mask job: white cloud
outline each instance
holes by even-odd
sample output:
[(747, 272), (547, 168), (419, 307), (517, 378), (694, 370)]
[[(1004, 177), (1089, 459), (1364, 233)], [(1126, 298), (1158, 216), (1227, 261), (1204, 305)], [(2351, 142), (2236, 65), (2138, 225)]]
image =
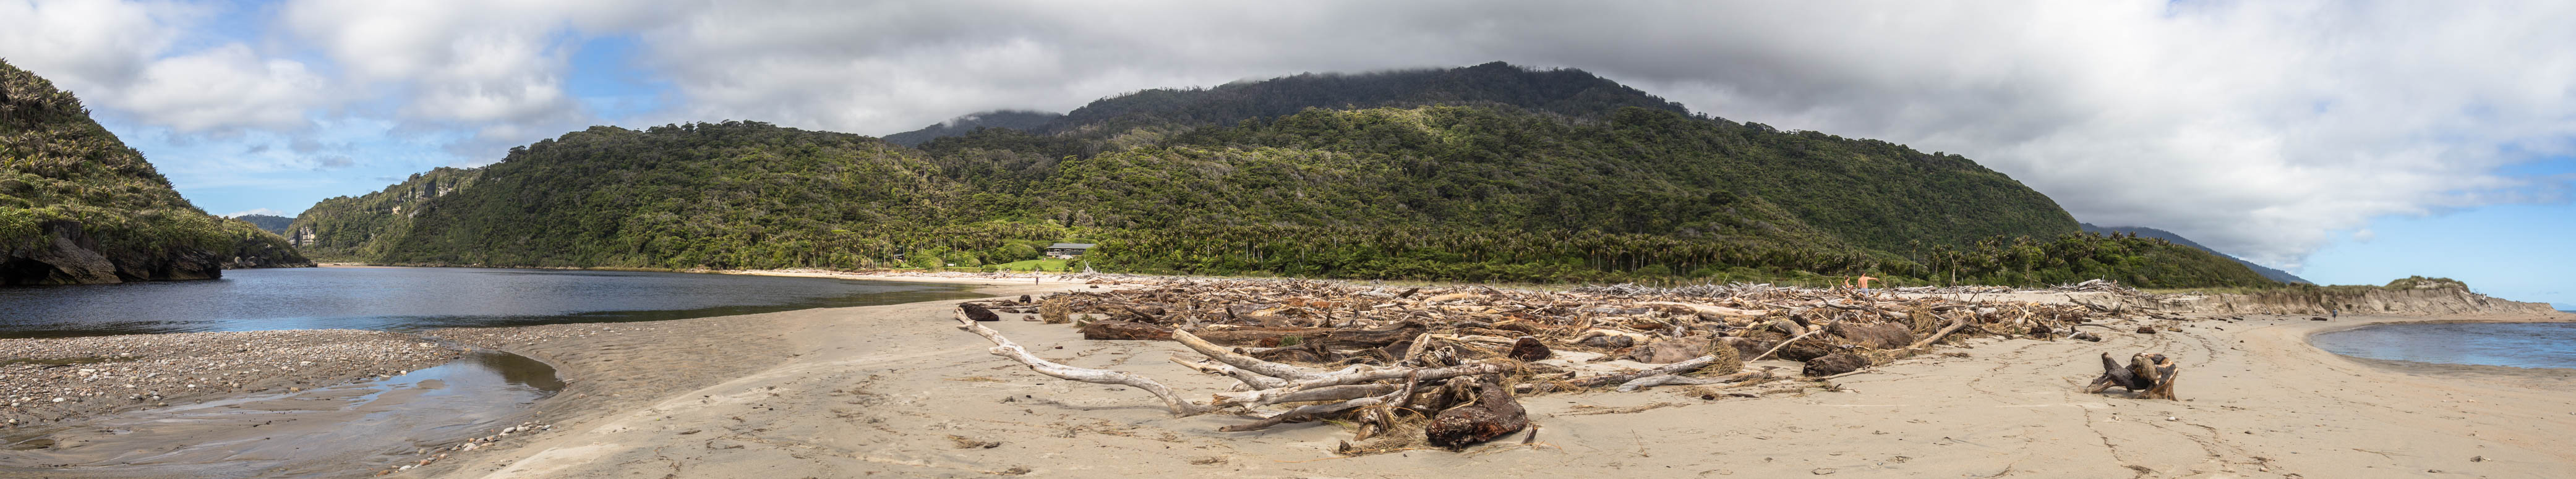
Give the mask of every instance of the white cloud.
[(268, 208), (256, 208), (237, 212), (221, 215), (223, 218), (235, 218), (250, 215), (287, 216), (284, 212)]
[(0, 0), (0, 55), (19, 67), (42, 74), (62, 88), (81, 93), (126, 83), (141, 74), (146, 64), (181, 35), (179, 30), (168, 25), (188, 9), (173, 5), (103, 0), (79, 1)]
[(297, 0), (281, 8), (282, 23), (329, 55), (354, 80), (402, 97), (400, 114), (407, 118), (479, 133), (469, 149), (498, 150), (587, 125), (594, 120), (566, 90), (572, 39), (585, 32), (612, 33), (652, 18), (667, 18), (667, 7), (629, 2), (597, 1), (530, 2), (499, 0), (414, 0), (355, 2)]
[(228, 42), (186, 53), (173, 52), (195, 36), (189, 32), (210, 10), (190, 3), (93, 0), (23, 1), (0, 0), (0, 55), (82, 97), (87, 104), (136, 116), (145, 122), (191, 132), (251, 127), (294, 128), (303, 124), (308, 110), (328, 104), (326, 80), (297, 61), (265, 58), (241, 42)]
[(303, 63), (281, 59), (262, 59), (242, 44), (230, 44), (191, 54), (153, 61), (138, 79), (125, 88), (107, 92), (104, 96), (112, 105), (182, 131), (198, 131), (234, 127), (252, 126), (292, 130), (308, 124), (307, 112), (328, 102), (327, 80), (309, 71)]

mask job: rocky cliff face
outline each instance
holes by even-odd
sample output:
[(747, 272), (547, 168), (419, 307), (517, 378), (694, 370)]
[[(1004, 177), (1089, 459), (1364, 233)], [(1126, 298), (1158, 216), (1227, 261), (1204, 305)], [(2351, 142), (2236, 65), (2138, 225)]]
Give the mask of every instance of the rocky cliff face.
[(5, 259), (0, 259), (0, 285), (42, 285), (118, 283), (131, 281), (209, 279), (220, 277), (223, 266), (214, 254), (202, 250), (186, 249), (157, 253), (102, 248), (77, 223), (58, 221), (43, 224), (42, 241), (9, 250)]
[(2412, 287), (2347, 290), (2323, 289), (2293, 289), (2253, 294), (2170, 295), (2156, 299), (2126, 297), (2121, 300), (2128, 307), (2148, 308), (2177, 313), (2305, 315), (2326, 315), (2335, 309), (2347, 314), (2376, 315), (2431, 315), (2551, 313), (2555, 310), (2546, 303), (2512, 301), (2474, 293), (2464, 285), (2451, 284), (2427, 284)]

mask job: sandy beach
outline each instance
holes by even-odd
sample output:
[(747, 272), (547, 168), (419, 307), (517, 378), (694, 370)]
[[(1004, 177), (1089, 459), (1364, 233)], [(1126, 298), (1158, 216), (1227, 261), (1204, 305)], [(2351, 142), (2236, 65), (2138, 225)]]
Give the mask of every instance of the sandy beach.
[[(2576, 464), (2563, 433), (2576, 429), (2576, 370), (2433, 364), (2346, 358), (2311, 347), (2309, 335), (2372, 324), (2426, 321), (2576, 321), (2576, 315), (2372, 316), (2313, 322), (2308, 316), (2200, 315), (2189, 321), (2130, 319), (2106, 323), (2100, 342), (1984, 338), (1825, 382), (1783, 381), (1711, 394), (1689, 387), (1534, 395), (1521, 398), (1538, 429), (1456, 452), (1429, 448), (1347, 458), (1334, 451), (1351, 433), (1332, 422), (1295, 424), (1255, 432), (1217, 432), (1252, 418), (1222, 414), (1175, 418), (1141, 391), (1048, 378), (986, 351), (992, 343), (956, 329), (949, 300), (665, 321), (442, 329), (424, 333), (440, 353), (499, 350), (545, 361), (566, 384), (561, 391), (480, 431), (434, 430), (410, 438), (377, 438), (389, 451), (351, 459), (338, 473), (450, 478), (1163, 476), (1270, 477), (1557, 477), (1598, 473), (1655, 477), (1844, 475), (1866, 477), (2551, 477)], [(1174, 341), (1085, 341), (1073, 327), (1006, 316), (988, 325), (1045, 358), (1076, 366), (1134, 371), (1200, 398), (1235, 384), (1165, 360), (1192, 354)], [(2100, 371), (2097, 356), (2144, 351), (2179, 357), (2186, 367), (2175, 402), (2078, 391)], [(1058, 279), (876, 276), (821, 272), (738, 272), (973, 285), (993, 297), (1109, 289)], [(261, 336), (280, 346), (310, 343), (282, 338), (395, 333), (293, 331), (15, 341), (20, 349), (75, 347), (70, 341), (126, 343)], [(230, 405), (292, 409), (295, 396)], [(177, 446), (206, 428), (167, 432)], [(326, 478), (332, 469), (309, 465), (296, 470)], [(1752, 364), (1796, 370), (1795, 362), (1772, 360)], [(190, 401), (230, 401), (211, 391)], [(2132, 332), (2151, 323), (2162, 333)]]
[[(1251, 419), (1219, 414), (1174, 419), (1139, 391), (1047, 378), (985, 351), (991, 344), (954, 328), (949, 301), (617, 325), (639, 329), (601, 334), (595, 324), (441, 331), (438, 335), (540, 358), (558, 366), (573, 385), (529, 414), (556, 427), (399, 474), (430, 477), (971, 477), (1024, 474), (1045, 477), (1106, 477), (1145, 474), (1244, 477), (1552, 477), (1606, 473), (1655, 477), (1834, 475), (1877, 477), (2384, 477), (2396, 476), (2551, 477), (2576, 464), (2563, 432), (2576, 429), (2576, 371), (2439, 365), (2348, 359), (2308, 346), (2309, 334), (2370, 324), (2426, 320), (2569, 321), (2568, 315), (2346, 317), (2332, 322), (2275, 316), (2190, 321), (2162, 334), (2114, 333), (2102, 342), (1975, 339), (1962, 355), (1926, 355), (1820, 384), (1787, 382), (1704, 397), (1687, 388), (1524, 397), (1539, 428), (1533, 442), (1499, 441), (1457, 452), (1430, 449), (1347, 458), (1332, 452), (1349, 433), (1330, 423), (1297, 424), (1257, 432), (1225, 433), (1215, 429)], [(1073, 365), (1140, 372), (1193, 395), (1224, 390), (1232, 381), (1198, 374), (1164, 360), (1187, 351), (1171, 342), (1081, 340), (1073, 328), (1007, 317), (991, 326), (1047, 358)], [(2188, 366), (2174, 402), (2078, 391), (2099, 372), (2098, 353), (2176, 355)], [(995, 297), (1059, 291), (1076, 286), (983, 280)]]

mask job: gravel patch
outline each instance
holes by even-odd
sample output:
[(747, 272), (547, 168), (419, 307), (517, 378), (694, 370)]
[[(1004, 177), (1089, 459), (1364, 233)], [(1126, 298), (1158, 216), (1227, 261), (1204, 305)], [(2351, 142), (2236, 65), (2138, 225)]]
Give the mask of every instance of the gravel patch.
[(390, 376), (459, 359), (462, 351), (453, 346), (402, 333), (352, 330), (286, 330), (272, 331), (187, 333), (66, 338), (0, 339), (0, 428), (25, 427), (129, 409), (158, 407), (189, 400), (201, 401), (231, 394), (307, 388)]

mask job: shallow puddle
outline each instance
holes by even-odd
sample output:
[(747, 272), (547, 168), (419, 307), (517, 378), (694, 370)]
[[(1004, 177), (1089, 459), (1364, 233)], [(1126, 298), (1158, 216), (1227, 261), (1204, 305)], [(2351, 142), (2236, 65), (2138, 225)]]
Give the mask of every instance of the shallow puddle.
[(549, 365), (508, 353), (478, 352), (454, 362), (385, 379), (278, 394), (266, 394), (122, 413), (65, 425), (17, 429), (0, 435), (0, 477), (361, 477), (392, 464), (417, 460), (416, 450), (493, 427), (564, 386)]

